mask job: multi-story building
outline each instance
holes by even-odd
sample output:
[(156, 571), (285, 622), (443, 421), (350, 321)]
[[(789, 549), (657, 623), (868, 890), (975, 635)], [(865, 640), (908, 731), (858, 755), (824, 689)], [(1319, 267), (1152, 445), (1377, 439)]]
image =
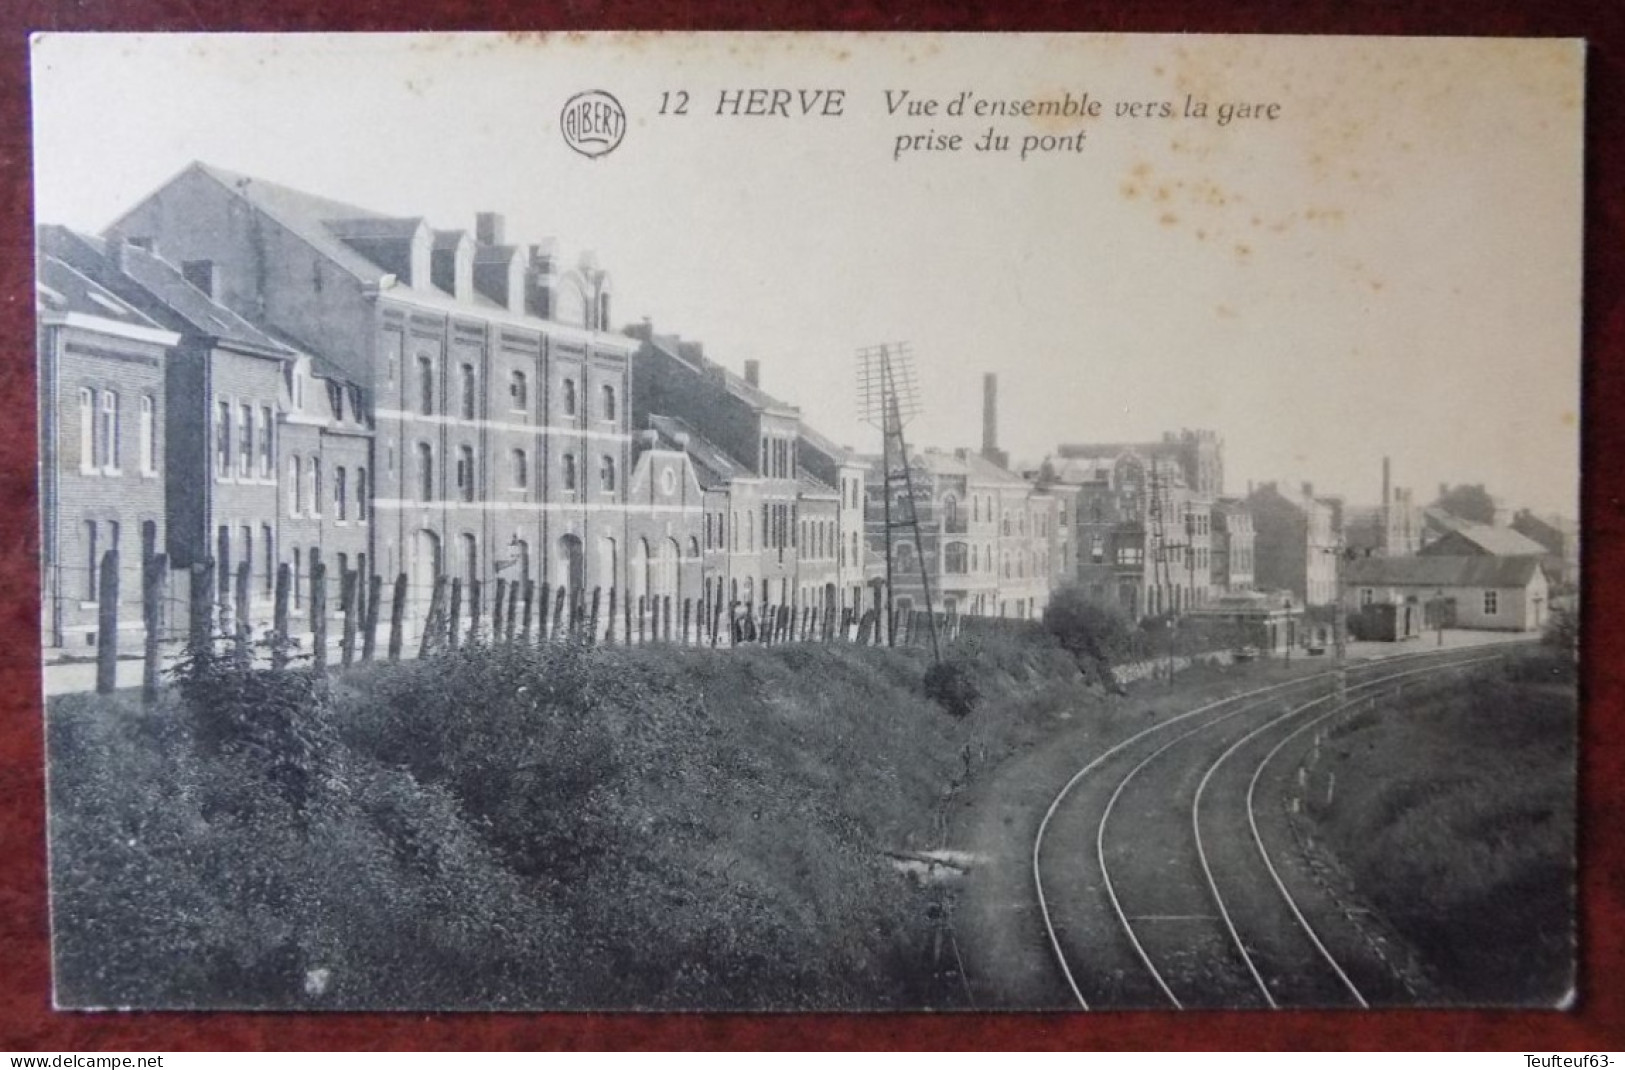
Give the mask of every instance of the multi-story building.
[(799, 462), (803, 471), (837, 492), (838, 506), (835, 513), (834, 582), (838, 591), (837, 604), (840, 608), (861, 610), (865, 604), (867, 582), (874, 577), (866, 565), (867, 550), (864, 524), (868, 463), (853, 451), (837, 444), (813, 428), (802, 423), (797, 445)]
[(1346, 511), (1344, 519), (1344, 537), (1345, 549), (1350, 557), (1389, 556), (1411, 556), (1418, 552), (1422, 544), (1424, 520), (1422, 510), (1416, 505), (1412, 489), (1392, 486), (1390, 459), (1384, 456), (1382, 467), (1382, 496), (1380, 504), (1373, 506), (1351, 506)]
[(1113, 605), (1134, 617), (1184, 610), (1207, 602), (1213, 595), (1213, 508), (1223, 486), (1223, 443), (1213, 431), (1185, 431), (1148, 443), (1063, 444), (1049, 467), (1057, 485), (1076, 488), (1072, 521), (1075, 565), (1072, 576), (1097, 603)]
[(1545, 550), (1543, 565), (1552, 584), (1572, 587), (1578, 584), (1580, 564), (1579, 531), (1578, 525), (1568, 518), (1556, 515), (1538, 516), (1526, 508), (1517, 513), (1511, 524), (1512, 529), (1540, 544)]
[(181, 337), (59, 259), (42, 241), (35, 266), (39, 372), (42, 641), (46, 647), (81, 651), (97, 643), (100, 605), (99, 572), (105, 554), (117, 552), (119, 588), (116, 621), (120, 633), (141, 628), (144, 561), (162, 550), (167, 536), (163, 471), (166, 463), (165, 378), (167, 363)]
[[(370, 466), (344, 462), (349, 496), (359, 477), (372, 495), (367, 526), (370, 561), (385, 575), (407, 572), (417, 597), (425, 602), (435, 576), (491, 581), (502, 567), (517, 567), (580, 597), (591, 587), (624, 586), (622, 556), (605, 552), (606, 539), (625, 546), (630, 514), (649, 510), (626, 499), (627, 475), (632, 462), (629, 405), (630, 356), (638, 343), (609, 330), (611, 279), (589, 255), (567, 266), (548, 242), (522, 248), (507, 242), (501, 215), (479, 212), (473, 230), (434, 230), (423, 218), (391, 216), (195, 163), (125, 213), (108, 231), (110, 240), (136, 242), (211, 279), (217, 300), (312, 358), (313, 377), (353, 384), (375, 428)], [(697, 503), (684, 515), (697, 531), (702, 511)], [(336, 468), (326, 462), (311, 475), (330, 479)], [(278, 553), (292, 564), (291, 546)]]
[(1305, 483), (1299, 489), (1284, 488), (1271, 481), (1252, 490), (1246, 504), (1252, 516), (1255, 533), (1255, 583), (1260, 589), (1288, 591), (1302, 606), (1324, 606), (1333, 604), (1337, 598), (1338, 568), (1342, 550), (1340, 503), (1335, 499), (1315, 497), (1312, 485)]
[(702, 344), (656, 333), (646, 324), (628, 330), (640, 342), (632, 405), (637, 422), (658, 431), (667, 445), (689, 452), (706, 495), (704, 509), (714, 528), (703, 552), (703, 586), (709, 598), (755, 613), (763, 606), (818, 609), (823, 620), (832, 611), (861, 606), (862, 570), (850, 563), (848, 536), (861, 514), (861, 467), (846, 452), (802, 425), (799, 409), (775, 399), (760, 387), (760, 362), (748, 360), (743, 377), (706, 358)]
[[(916, 514), (920, 529), (918, 545), (908, 528), (894, 526), (892, 534), (894, 602), (899, 611), (925, 608), (925, 582), (929, 581), (934, 609), (978, 616), (1031, 618), (1040, 615), (1051, 592), (1052, 546), (1056, 522), (1054, 497), (969, 449), (949, 451), (926, 449), (910, 458)], [(875, 552), (883, 555), (886, 542), (885, 482), (875, 458), (868, 479), (867, 541)], [(907, 516), (903, 487), (893, 486), (892, 524)]]
[(1255, 583), (1255, 535), (1252, 518), (1244, 501), (1236, 498), (1219, 498), (1213, 505), (1212, 552), (1212, 584), (1217, 591), (1229, 593), (1253, 590)]

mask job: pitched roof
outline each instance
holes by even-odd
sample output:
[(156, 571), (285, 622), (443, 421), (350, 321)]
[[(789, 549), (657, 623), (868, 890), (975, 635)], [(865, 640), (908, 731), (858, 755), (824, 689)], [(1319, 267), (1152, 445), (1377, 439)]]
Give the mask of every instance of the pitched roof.
[(1512, 529), (1472, 523), (1464, 523), (1450, 533), (1441, 537), (1440, 541), (1455, 538), (1461, 538), (1480, 548), (1487, 554), (1501, 556), (1538, 555), (1547, 553), (1546, 548), (1534, 540)]
[(39, 309), (65, 313), (81, 313), (130, 325), (157, 329), (160, 325), (66, 263), (48, 255), (41, 255), (36, 270), (36, 302)]
[(1348, 585), (1506, 588), (1526, 586), (1540, 570), (1540, 559), (1536, 556), (1465, 556), (1404, 556), (1361, 558), (1344, 563), (1342, 573), (1344, 582)]
[(799, 430), (800, 441), (812, 449), (825, 455), (833, 463), (838, 465), (858, 463), (860, 459), (855, 451), (838, 444), (825, 435), (803, 422)]
[(753, 478), (755, 473), (724, 450), (697, 432), (685, 421), (677, 417), (652, 414), (647, 418), (651, 428), (659, 433), (667, 447), (686, 451), (693, 462), (697, 478), (704, 489), (717, 487), (739, 478)]
[(117, 264), (102, 239), (77, 233), (63, 226), (48, 225), (40, 227), (38, 241), (43, 252), (56, 256), (168, 329), (209, 337), (226, 344), (277, 357), (293, 356), (290, 349), (188, 281), (176, 266), (149, 251), (133, 246), (124, 246)]
[(683, 354), (681, 338), (674, 335), (651, 334), (646, 338), (638, 338), (678, 367), (707, 382), (721, 387), (723, 393), (740, 401), (757, 411), (767, 411), (788, 415), (799, 415), (799, 409), (774, 397), (725, 367), (698, 354), (691, 356)]

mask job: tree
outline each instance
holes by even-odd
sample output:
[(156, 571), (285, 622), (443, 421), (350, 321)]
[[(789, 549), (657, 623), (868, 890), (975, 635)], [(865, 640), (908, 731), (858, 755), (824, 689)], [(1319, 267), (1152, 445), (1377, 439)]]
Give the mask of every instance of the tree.
[(1444, 488), (1434, 504), (1461, 519), (1482, 524), (1493, 524), (1495, 516), (1495, 503), (1483, 484), (1463, 484)]
[(1113, 662), (1126, 656), (1132, 648), (1132, 631), (1128, 620), (1119, 611), (1091, 602), (1081, 587), (1067, 586), (1055, 592), (1044, 612), (1043, 625), (1075, 659), (1086, 674), (1093, 674), (1109, 687), (1117, 688), (1112, 668)]

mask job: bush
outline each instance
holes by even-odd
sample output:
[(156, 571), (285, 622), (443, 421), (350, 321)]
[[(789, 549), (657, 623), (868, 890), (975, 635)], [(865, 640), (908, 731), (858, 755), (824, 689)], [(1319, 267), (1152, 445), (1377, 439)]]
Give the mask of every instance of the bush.
[(952, 715), (963, 718), (972, 713), (980, 697), (980, 690), (975, 677), (968, 666), (958, 662), (946, 661), (936, 663), (928, 668), (924, 677), (924, 689), (927, 696)]
[(1085, 675), (1096, 677), (1109, 686), (1116, 687), (1111, 664), (1128, 656), (1134, 648), (1133, 632), (1127, 619), (1117, 610), (1092, 603), (1080, 587), (1064, 587), (1054, 594), (1044, 612), (1043, 625), (1074, 658)]

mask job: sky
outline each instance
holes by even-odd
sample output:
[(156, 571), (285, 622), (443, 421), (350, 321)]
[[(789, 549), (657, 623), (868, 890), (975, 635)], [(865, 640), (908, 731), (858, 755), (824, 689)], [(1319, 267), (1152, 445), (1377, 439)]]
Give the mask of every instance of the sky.
[[(614, 316), (704, 342), (707, 355), (735, 368), (759, 359), (764, 386), (837, 441), (871, 449), (879, 436), (856, 419), (855, 351), (907, 340), (922, 384), (922, 412), (907, 428), (912, 444), (979, 446), (982, 373), (998, 373), (1000, 443), (1017, 461), (1036, 462), (1062, 442), (1139, 441), (1184, 428), (1213, 428), (1226, 440), (1227, 491), (1277, 478), (1374, 505), (1385, 455), (1397, 482), (1430, 501), (1441, 483), (1484, 483), (1511, 506), (1578, 515), (1583, 48), (1570, 41), (1081, 35), (42, 35), (33, 42), (37, 219), (97, 231), (194, 159), (442, 228), (471, 227), (477, 210), (502, 211), (511, 243), (556, 238), (566, 258), (590, 249), (615, 280)], [(594, 159), (571, 150), (560, 132), (563, 103), (585, 89), (609, 92), (627, 113), (620, 146)], [(947, 115), (948, 103), (1082, 100), (1097, 116)], [(717, 114), (723, 92), (788, 89), (787, 115)], [(974, 149), (989, 128), (1010, 139), (1007, 152)]]

